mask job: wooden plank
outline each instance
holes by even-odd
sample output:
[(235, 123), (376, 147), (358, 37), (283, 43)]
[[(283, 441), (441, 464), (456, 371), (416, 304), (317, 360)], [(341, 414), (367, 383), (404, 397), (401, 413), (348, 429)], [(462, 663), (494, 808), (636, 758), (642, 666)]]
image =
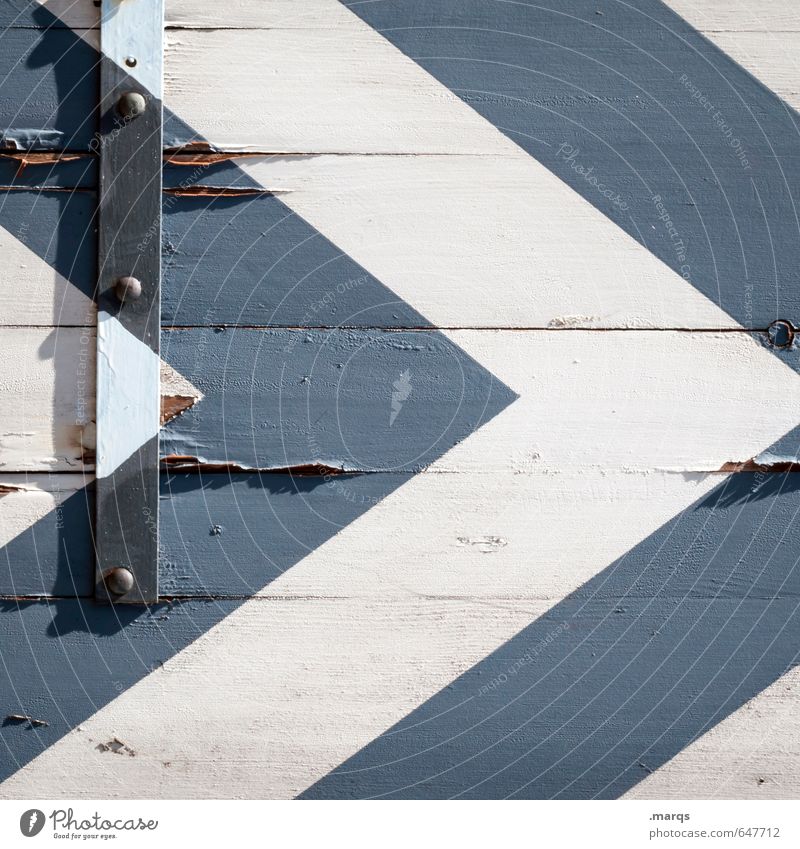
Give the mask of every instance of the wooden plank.
[[(727, 463), (749, 460), (796, 425), (796, 374), (753, 336), (741, 333), (489, 331), (258, 331), (237, 329), (223, 332), (195, 329), (169, 332), (164, 344), (164, 358), (202, 390), (205, 399), (166, 428), (162, 436), (163, 453), (198, 456), (209, 462), (232, 462), (247, 467), (276, 468), (318, 462), (337, 469), (416, 470), (451, 449), (434, 467), (438, 469), (556, 469), (589, 467), (716, 471)], [(395, 381), (406, 372), (412, 388), (396, 419), (391, 417)]]
[[(166, 331), (163, 357), (206, 396), (202, 401), (169, 424), (162, 435), (163, 453), (256, 468), (281, 468), (316, 463), (353, 470), (415, 470), (434, 460), (485, 422), (479, 431), (436, 463), (437, 470), (555, 470), (588, 467), (717, 471), (727, 464), (750, 461), (796, 425), (796, 374), (790, 367), (792, 351), (774, 353), (755, 336), (745, 333), (489, 331), (414, 332), (216, 329)], [(4, 471), (72, 471), (92, 467), (82, 459), (93, 414), (93, 333), (85, 328), (3, 328), (0, 333), (5, 383), (0, 401), (4, 428), (0, 457)], [(394, 383), (407, 371), (412, 390), (392, 420)]]
[[(166, 0), (166, 21), (168, 26), (183, 28), (306, 28), (322, 20), (333, 23), (340, 28), (353, 27), (354, 16), (340, 0), (307, 0), (300, 6), (293, 0), (272, 0), (268, 5), (259, 0), (234, 0), (223, 7), (210, 5), (202, 0)], [(792, 0), (765, 0), (755, 8), (745, 3), (732, 3), (728, 0), (666, 0), (668, 5), (702, 31), (800, 31), (799, 13)], [(46, 6), (45, 11), (64, 24), (83, 28), (99, 26), (99, 11), (92, 0), (7, 0), (0, 11), (0, 26), (53, 26), (49, 18), (35, 8), (40, 4)]]
[[(490, 473), (460, 476), (391, 474), (328, 477), (316, 476), (169, 473), (162, 476), (161, 589), (164, 596), (242, 597), (256, 595), (302, 598), (310, 595), (376, 597), (406, 593), (411, 587), (426, 595), (559, 599), (720, 482), (719, 475), (633, 475), (582, 470), (553, 475)], [(94, 494), (80, 475), (8, 476), (0, 479), (6, 493), (0, 500), (0, 517), (7, 560), (0, 575), (0, 595), (88, 595), (92, 585), (93, 557), (56, 557), (63, 540), (77, 551), (90, 549)], [(404, 549), (394, 584), (387, 588), (383, 572), (400, 548)], [(328, 538), (357, 519), (362, 532)], [(276, 580), (295, 566), (290, 584)], [(368, 516), (361, 516), (364, 503), (373, 505)], [(400, 544), (410, 526), (418, 531)], [(420, 516), (420, 503), (431, 506)], [(376, 552), (374, 539), (385, 541)]]
[[(592, 590), (595, 598), (660, 595), (667, 577), (670, 597), (724, 598), (792, 596), (795, 587), (767, 564), (795, 538), (785, 530), (794, 526), (799, 503), (794, 477), (741, 472), (734, 476), (660, 472), (634, 474), (591, 469), (549, 474), (380, 474), (338, 477), (241, 474), (164, 474), (161, 483), (162, 506), (161, 591), (167, 597), (264, 598), (388, 598), (407, 595), (560, 601), (630, 550), (622, 565), (631, 577), (623, 589), (613, 581)], [(93, 585), (92, 529), (93, 489), (77, 475), (5, 476), (0, 481), (0, 527), (6, 555), (0, 571), (0, 596), (88, 595)], [(662, 546), (636, 546), (661, 527)], [(765, 502), (761, 514), (748, 505), (759, 498)], [(743, 551), (753, 555), (734, 567)], [(719, 564), (729, 564), (722, 582)]]
[[(163, 585), (167, 594), (302, 599), (311, 597), (381, 599), (420, 597), (560, 601), (621, 557), (620, 568), (629, 576), (624, 587), (612, 580), (592, 589), (592, 598), (669, 596), (730, 598), (793, 595), (794, 582), (782, 585), (785, 573), (765, 567), (765, 558), (791, 549), (791, 540), (779, 543), (786, 527), (794, 527), (800, 501), (793, 478), (760, 490), (765, 502), (760, 513), (747, 504), (759, 489), (755, 473), (741, 473), (726, 483), (725, 476), (655, 472), (646, 475), (594, 470), (567, 470), (553, 475), (490, 473), (379, 475), (327, 479), (280, 476), (176, 476), (165, 479), (161, 489), (170, 494), (163, 515), (165, 558)], [(658, 528), (662, 545), (637, 547)], [(742, 552), (762, 551), (733, 569)], [(362, 516), (359, 505), (366, 502), (374, 505)], [(722, 563), (730, 574), (721, 582)]]
[[(540, 197), (555, 180), (524, 158), (491, 163), (480, 157), (325, 157), (297, 159), (280, 157), (246, 168), (282, 194), (224, 195), (225, 184), (240, 185), (248, 179), (241, 170), (216, 176), (203, 167), (167, 167), (169, 184), (222, 188), (210, 196), (167, 193), (164, 198), (164, 320), (169, 325), (231, 324), (287, 326), (452, 327), (642, 327), (721, 328), (737, 326), (733, 318), (572, 193), (546, 212)], [(92, 324), (94, 306), (87, 301), (95, 286), (94, 194), (14, 191), (1, 196), (0, 243), (16, 276), (1, 291), (3, 324)], [(748, 310), (752, 326), (765, 328), (777, 315), (767, 268), (754, 274), (752, 287), (731, 286), (725, 300)], [(489, 167), (494, 175), (495, 190), (489, 196), (475, 181)], [(782, 296), (787, 309), (796, 293), (790, 288)], [(592, 250), (573, 251), (576, 238)]]

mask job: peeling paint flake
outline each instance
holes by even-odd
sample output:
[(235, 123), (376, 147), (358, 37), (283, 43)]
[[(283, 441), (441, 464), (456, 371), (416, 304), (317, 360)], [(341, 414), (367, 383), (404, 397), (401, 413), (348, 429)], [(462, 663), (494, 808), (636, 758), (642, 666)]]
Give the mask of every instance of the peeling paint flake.
[(61, 148), (64, 135), (62, 132), (54, 130), (17, 128), (5, 130), (0, 137), (0, 148), (18, 151), (28, 151), (34, 148), (41, 150), (56, 150)]

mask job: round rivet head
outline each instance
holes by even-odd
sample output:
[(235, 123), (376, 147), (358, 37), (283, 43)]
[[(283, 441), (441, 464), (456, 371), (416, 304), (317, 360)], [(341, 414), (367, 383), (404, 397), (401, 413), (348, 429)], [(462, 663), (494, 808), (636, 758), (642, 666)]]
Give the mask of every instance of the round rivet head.
[(146, 100), (144, 96), (137, 92), (126, 92), (120, 98), (117, 104), (117, 108), (120, 115), (126, 119), (133, 119), (143, 114), (146, 108)]
[(780, 348), (787, 348), (791, 346), (794, 340), (795, 329), (791, 322), (779, 319), (771, 323), (767, 328), (767, 332), (770, 343), (775, 347)]
[(142, 283), (135, 277), (126, 276), (118, 279), (114, 287), (115, 294), (119, 301), (124, 303), (127, 300), (133, 301), (138, 299), (142, 293)]
[(117, 596), (121, 596), (129, 592), (134, 587), (134, 577), (131, 571), (122, 567), (117, 567), (111, 569), (105, 573), (104, 578), (105, 587), (111, 595)]

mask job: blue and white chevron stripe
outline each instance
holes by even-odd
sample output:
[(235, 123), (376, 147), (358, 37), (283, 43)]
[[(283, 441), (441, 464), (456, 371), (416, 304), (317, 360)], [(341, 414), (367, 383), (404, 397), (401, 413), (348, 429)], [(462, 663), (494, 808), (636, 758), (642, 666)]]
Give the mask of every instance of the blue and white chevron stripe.
[(93, 465), (97, 12), (92, 2), (6, 0), (0, 7), (1, 243), (8, 278), (0, 287), (0, 422), (0, 777), (2, 798), (572, 798), (663, 797), (797, 798), (798, 783), (798, 448), (797, 257), (798, 98), (792, 75), (800, 12), (781, 0), (738, 14), (711, 0), (413, 0), (240, 2), (230, 10), (191, 0), (167, 0), (162, 311), (161, 603), (149, 609), (97, 606), (93, 595)]

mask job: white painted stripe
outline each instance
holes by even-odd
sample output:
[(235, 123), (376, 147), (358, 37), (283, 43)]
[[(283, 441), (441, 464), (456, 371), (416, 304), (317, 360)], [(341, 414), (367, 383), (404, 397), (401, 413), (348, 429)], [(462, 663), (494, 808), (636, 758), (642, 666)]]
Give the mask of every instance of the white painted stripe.
[(101, 310), (98, 315), (97, 360), (97, 440), (96, 471), (97, 477), (108, 477), (138, 449), (160, 431), (160, 399), (158, 390), (160, 378), (160, 359), (149, 346), (137, 339), (115, 318)]
[(0, 472), (32, 470), (77, 471), (83, 467), (84, 449), (94, 449), (95, 333), (89, 328), (1, 328), (0, 334)]
[[(154, 97), (163, 100), (163, 42), (164, 0), (102, 0), (101, 15), (101, 46), (103, 54), (114, 62), (138, 82)], [(133, 60), (134, 66), (128, 63)]]
[[(780, 31), (794, 31), (800, 34), (800, 9), (794, 0), (760, 0), (757, 4), (747, 0), (662, 0), (696, 28), (707, 33), (723, 31), (736, 31), (740, 32), (757, 31), (775, 32)], [(170, 0), (188, 5), (198, 0)]]
[(342, 33), (335, 22), (341, 15), (342, 5), (337, 2), (325, 7), (333, 16), (322, 15), (315, 29), (172, 31), (166, 32), (165, 105), (208, 141), (221, 149), (259, 152), (438, 153), (507, 153), (516, 147), (489, 123), (476, 120), (474, 111), (366, 24), (356, 19), (346, 30), (347, 48), (343, 50)]
[[(447, 331), (447, 336), (522, 397), (434, 464), (433, 468), (488, 468), (559, 470), (570, 468), (649, 469), (717, 471), (727, 463), (752, 459), (797, 425), (797, 399), (800, 377), (748, 333), (612, 332), (506, 332)], [(780, 386), (787, 397), (779, 398), (770, 388)]]
[[(265, 187), (282, 191), (281, 200), (437, 326), (570, 327), (681, 327), (724, 328), (738, 326), (733, 319), (529, 155), (514, 146), (505, 156), (357, 156), (277, 157), (239, 160), (242, 168)], [(469, 133), (478, 136), (489, 123), (470, 110)], [(431, 119), (447, 110), (437, 101), (430, 101)], [(384, 74), (392, 75), (393, 65), (387, 61)]]

